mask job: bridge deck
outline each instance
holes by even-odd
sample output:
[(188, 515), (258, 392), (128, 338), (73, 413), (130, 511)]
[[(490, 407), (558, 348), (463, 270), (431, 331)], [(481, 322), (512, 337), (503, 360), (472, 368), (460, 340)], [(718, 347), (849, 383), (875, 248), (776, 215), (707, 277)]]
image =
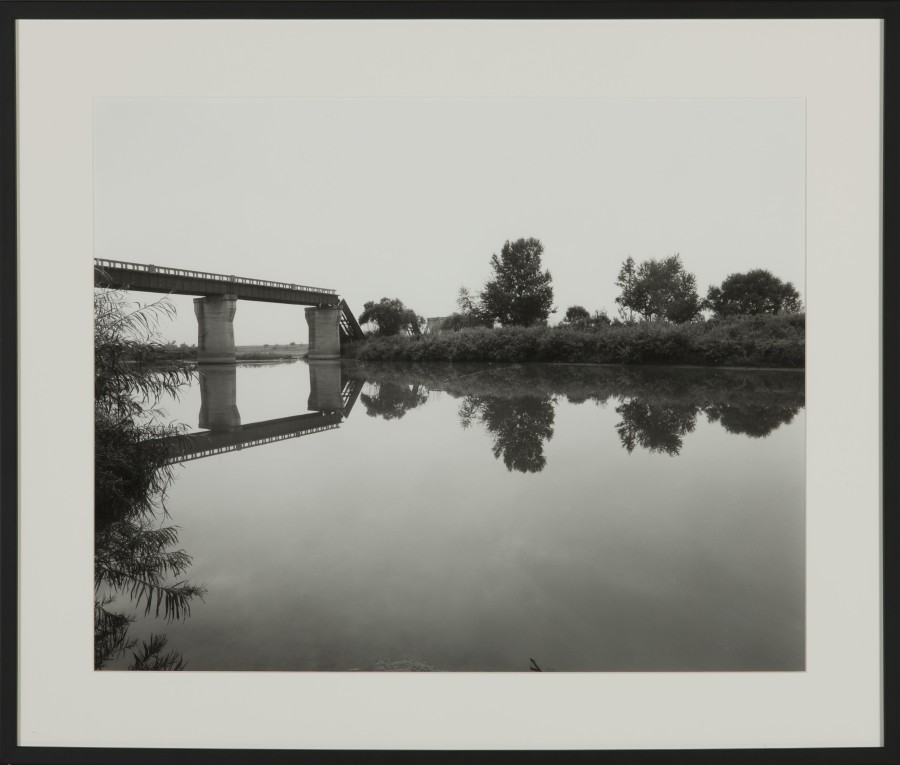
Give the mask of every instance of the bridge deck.
[(283, 282), (269, 281), (242, 277), (120, 261), (101, 259), (94, 259), (95, 286), (100, 286), (160, 293), (169, 293), (200, 296), (227, 294), (235, 294), (238, 299), (312, 306), (337, 306), (340, 299), (335, 290)]

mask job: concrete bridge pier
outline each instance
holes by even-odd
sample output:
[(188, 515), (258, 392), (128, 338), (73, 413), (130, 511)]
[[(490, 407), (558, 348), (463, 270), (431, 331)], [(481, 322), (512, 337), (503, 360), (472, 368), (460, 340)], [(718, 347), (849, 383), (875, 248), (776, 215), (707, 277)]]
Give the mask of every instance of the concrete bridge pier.
[(217, 432), (233, 432), (241, 429), (241, 418), (236, 403), (236, 366), (232, 364), (222, 365), (205, 365), (199, 368), (201, 401), (198, 427)]
[(316, 361), (316, 360), (309, 361), (310, 391), (308, 402), (308, 409), (312, 411), (333, 412), (339, 412), (343, 409), (341, 367), (341, 362), (337, 360)]
[(339, 359), (341, 351), (340, 340), (339, 319), (341, 310), (338, 306), (329, 307), (305, 308), (305, 315), (309, 330), (309, 352), (308, 357), (310, 361)]
[(194, 308), (198, 323), (198, 363), (203, 364), (234, 364), (236, 360), (233, 326), (233, 320), (236, 310), (237, 296), (233, 294), (213, 295), (194, 299)]

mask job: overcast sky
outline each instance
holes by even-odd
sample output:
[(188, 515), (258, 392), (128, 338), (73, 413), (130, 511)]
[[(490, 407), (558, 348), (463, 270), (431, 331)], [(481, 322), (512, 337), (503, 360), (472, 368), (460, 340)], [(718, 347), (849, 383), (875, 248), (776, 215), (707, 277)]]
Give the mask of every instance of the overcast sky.
[[(452, 312), (460, 285), (478, 291), (490, 276), (489, 258), (509, 239), (537, 236), (544, 244), (544, 266), (552, 273), (557, 322), (573, 303), (615, 314), (616, 275), (628, 254), (638, 261), (679, 253), (702, 293), (729, 274), (761, 266), (794, 283), (804, 297), (805, 166), (804, 103), (799, 99), (686, 100), (450, 99), (102, 99), (95, 106), (95, 256), (335, 288), (359, 315), (365, 301), (395, 296), (423, 316), (443, 316)], [(307, 342), (303, 308), (240, 301), (234, 321), (237, 344)], [(167, 339), (194, 344), (197, 333), (191, 297), (174, 297), (179, 317), (163, 329)]]

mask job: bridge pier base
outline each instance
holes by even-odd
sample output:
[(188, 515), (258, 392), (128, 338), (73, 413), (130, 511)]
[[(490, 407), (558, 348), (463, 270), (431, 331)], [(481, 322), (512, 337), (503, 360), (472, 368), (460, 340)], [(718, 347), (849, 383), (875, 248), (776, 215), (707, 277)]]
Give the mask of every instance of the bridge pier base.
[(198, 427), (218, 432), (231, 432), (241, 429), (241, 418), (236, 403), (236, 365), (203, 365), (199, 371), (201, 399)]
[(343, 407), (341, 376), (341, 364), (340, 360), (321, 361), (311, 360), (309, 364), (310, 393), (308, 400), (308, 410), (314, 411), (331, 412), (341, 411)]
[(333, 307), (305, 308), (306, 319), (309, 329), (309, 352), (308, 357), (310, 361), (321, 360), (334, 360), (340, 358), (340, 342), (339, 325), (340, 307)]
[(194, 308), (198, 323), (198, 363), (203, 364), (234, 364), (236, 360), (233, 326), (233, 320), (236, 310), (237, 296), (233, 294), (203, 296), (194, 300)]

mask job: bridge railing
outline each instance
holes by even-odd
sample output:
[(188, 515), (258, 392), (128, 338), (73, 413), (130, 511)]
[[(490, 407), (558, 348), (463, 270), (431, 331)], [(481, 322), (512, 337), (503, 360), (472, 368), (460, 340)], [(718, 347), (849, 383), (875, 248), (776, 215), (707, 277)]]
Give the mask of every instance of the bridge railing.
[(316, 292), (337, 295), (337, 290), (273, 281), (263, 280), (204, 272), (122, 261), (105, 259), (94, 259), (95, 266), (102, 269), (111, 269), (126, 270), (151, 274), (160, 274), (193, 278), (199, 278), (230, 283), (279, 288), (299, 291)]
[[(295, 432), (257, 438), (238, 443), (211, 447), (193, 452), (182, 454), (175, 453), (166, 460), (168, 464), (176, 464), (234, 451), (239, 451), (253, 447), (337, 429), (341, 426), (338, 422), (309, 428)], [(185, 437), (189, 439), (190, 435)]]

